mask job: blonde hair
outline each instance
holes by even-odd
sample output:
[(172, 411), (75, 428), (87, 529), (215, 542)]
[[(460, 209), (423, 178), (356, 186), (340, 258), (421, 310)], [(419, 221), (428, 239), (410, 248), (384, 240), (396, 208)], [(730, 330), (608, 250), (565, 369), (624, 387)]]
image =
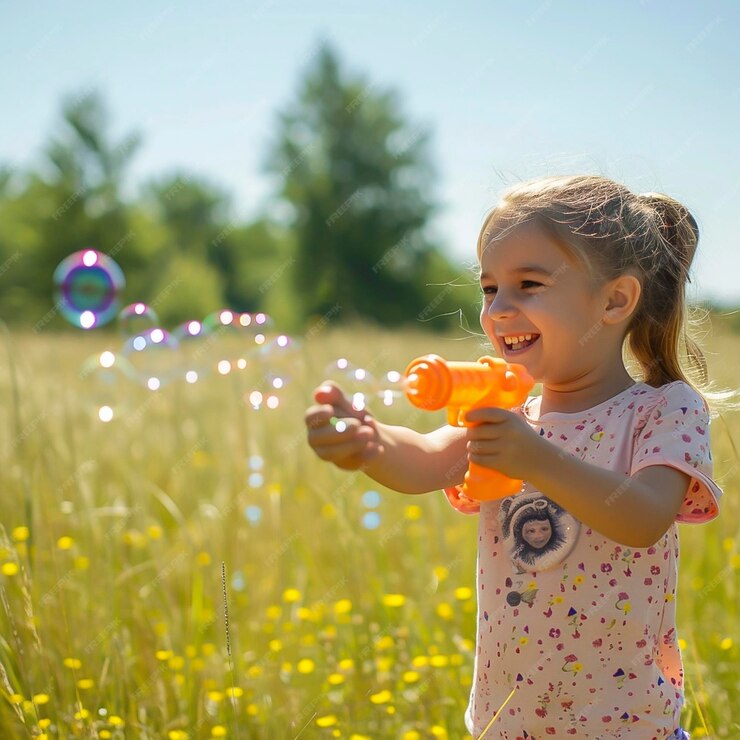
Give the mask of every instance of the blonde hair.
[[(533, 223), (545, 231), (572, 256), (584, 265), (595, 279), (605, 282), (629, 271), (640, 280), (642, 290), (638, 304), (626, 330), (623, 347), (638, 363), (642, 381), (654, 387), (680, 380), (689, 384), (710, 404), (718, 405), (732, 394), (711, 392), (706, 361), (700, 347), (687, 333), (686, 283), (690, 282), (689, 271), (698, 245), (699, 231), (696, 221), (687, 208), (675, 199), (660, 193), (635, 194), (623, 185), (601, 176), (583, 175), (546, 177), (511, 186), (486, 217), (478, 241), (478, 258), (492, 240), (500, 238), (522, 223)], [(689, 369), (683, 369), (681, 355), (688, 359)]]

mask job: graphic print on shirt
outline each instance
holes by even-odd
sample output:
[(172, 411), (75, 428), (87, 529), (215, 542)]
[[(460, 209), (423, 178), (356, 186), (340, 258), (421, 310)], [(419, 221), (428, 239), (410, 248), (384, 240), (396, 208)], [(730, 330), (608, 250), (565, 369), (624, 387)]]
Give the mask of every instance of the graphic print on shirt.
[(521, 493), (503, 500), (498, 515), (505, 546), (512, 562), (520, 572), (546, 571), (558, 565), (569, 555), (576, 543), (580, 530), (580, 522), (561, 507), (538, 491)]

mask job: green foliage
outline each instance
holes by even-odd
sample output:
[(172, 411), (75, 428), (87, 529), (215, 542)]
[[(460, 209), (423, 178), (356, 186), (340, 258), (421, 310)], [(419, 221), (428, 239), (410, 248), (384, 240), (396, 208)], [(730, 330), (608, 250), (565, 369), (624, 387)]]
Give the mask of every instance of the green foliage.
[[(276, 141), (268, 161), (268, 169), (279, 177), (279, 192), (291, 207), (290, 224), (296, 239), (295, 261), (290, 274), (305, 315), (337, 315), (340, 321), (366, 317), (388, 325), (419, 321), (419, 314), (441, 316), (456, 307), (451, 297), (428, 285), (443, 274), (443, 283), (457, 278), (460, 272), (442, 257), (439, 248), (429, 242), (425, 228), (436, 207), (427, 192), (433, 173), (426, 151), (428, 133), (422, 128), (414, 129), (404, 122), (396, 95), (378, 90), (364, 78), (344, 75), (335, 52), (324, 46), (300, 83), (297, 99), (281, 113)], [(447, 318), (434, 323), (435, 329), (450, 325)]]

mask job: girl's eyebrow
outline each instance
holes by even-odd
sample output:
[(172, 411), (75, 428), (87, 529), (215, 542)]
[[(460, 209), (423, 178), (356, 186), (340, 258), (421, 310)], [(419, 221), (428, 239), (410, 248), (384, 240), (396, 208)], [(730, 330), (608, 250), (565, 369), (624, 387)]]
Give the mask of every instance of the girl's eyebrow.
[[(551, 271), (543, 267), (536, 265), (528, 265), (526, 266), (518, 267), (511, 270), (511, 274), (518, 275), (516, 274), (537, 273), (549, 276), (551, 275)], [(481, 273), (480, 278), (481, 280), (490, 278), (490, 275), (486, 273)]]

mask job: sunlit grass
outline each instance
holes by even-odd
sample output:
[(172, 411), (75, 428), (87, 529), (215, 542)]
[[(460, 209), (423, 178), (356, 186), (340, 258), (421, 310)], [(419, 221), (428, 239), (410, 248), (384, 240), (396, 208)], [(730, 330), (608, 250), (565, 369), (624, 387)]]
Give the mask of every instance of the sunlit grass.
[[(462, 341), (372, 330), (334, 331), (319, 331), (293, 356), (291, 378), (276, 409), (251, 408), (249, 393), (266, 385), (258, 366), (189, 384), (182, 382), (153, 393), (122, 378), (115, 387), (114, 419), (105, 424), (97, 417), (88, 377), (79, 373), (84, 360), (117, 342), (101, 334), (13, 336), (8, 344), (16, 374), (14, 383), (5, 347), (0, 347), (0, 523), (0, 737), (201, 738), (427, 738), (464, 737), (463, 715), (472, 678), (475, 628), (475, 517), (458, 516), (440, 495), (404, 497), (379, 487), (363, 475), (342, 472), (315, 459), (306, 446), (302, 418), (311, 393), (330, 361), (342, 355), (376, 373), (403, 368), (412, 357), (432, 351), (453, 359), (468, 359), (483, 353), (477, 338)], [(687, 678), (685, 725), (695, 736), (734, 737), (738, 731), (731, 714), (738, 701), (738, 474), (727, 431), (719, 421), (712, 428), (717, 475), (726, 491), (720, 518), (707, 526), (683, 526), (678, 614)], [(710, 368), (721, 384), (733, 385), (740, 352), (739, 337), (719, 331), (707, 340)], [(442, 418), (412, 409), (402, 401), (389, 409), (376, 401), (375, 412), (389, 420), (430, 429)], [(228, 599), (228, 644), (224, 616), (222, 563)], [(732, 417), (726, 419), (737, 440), (739, 423)]]

